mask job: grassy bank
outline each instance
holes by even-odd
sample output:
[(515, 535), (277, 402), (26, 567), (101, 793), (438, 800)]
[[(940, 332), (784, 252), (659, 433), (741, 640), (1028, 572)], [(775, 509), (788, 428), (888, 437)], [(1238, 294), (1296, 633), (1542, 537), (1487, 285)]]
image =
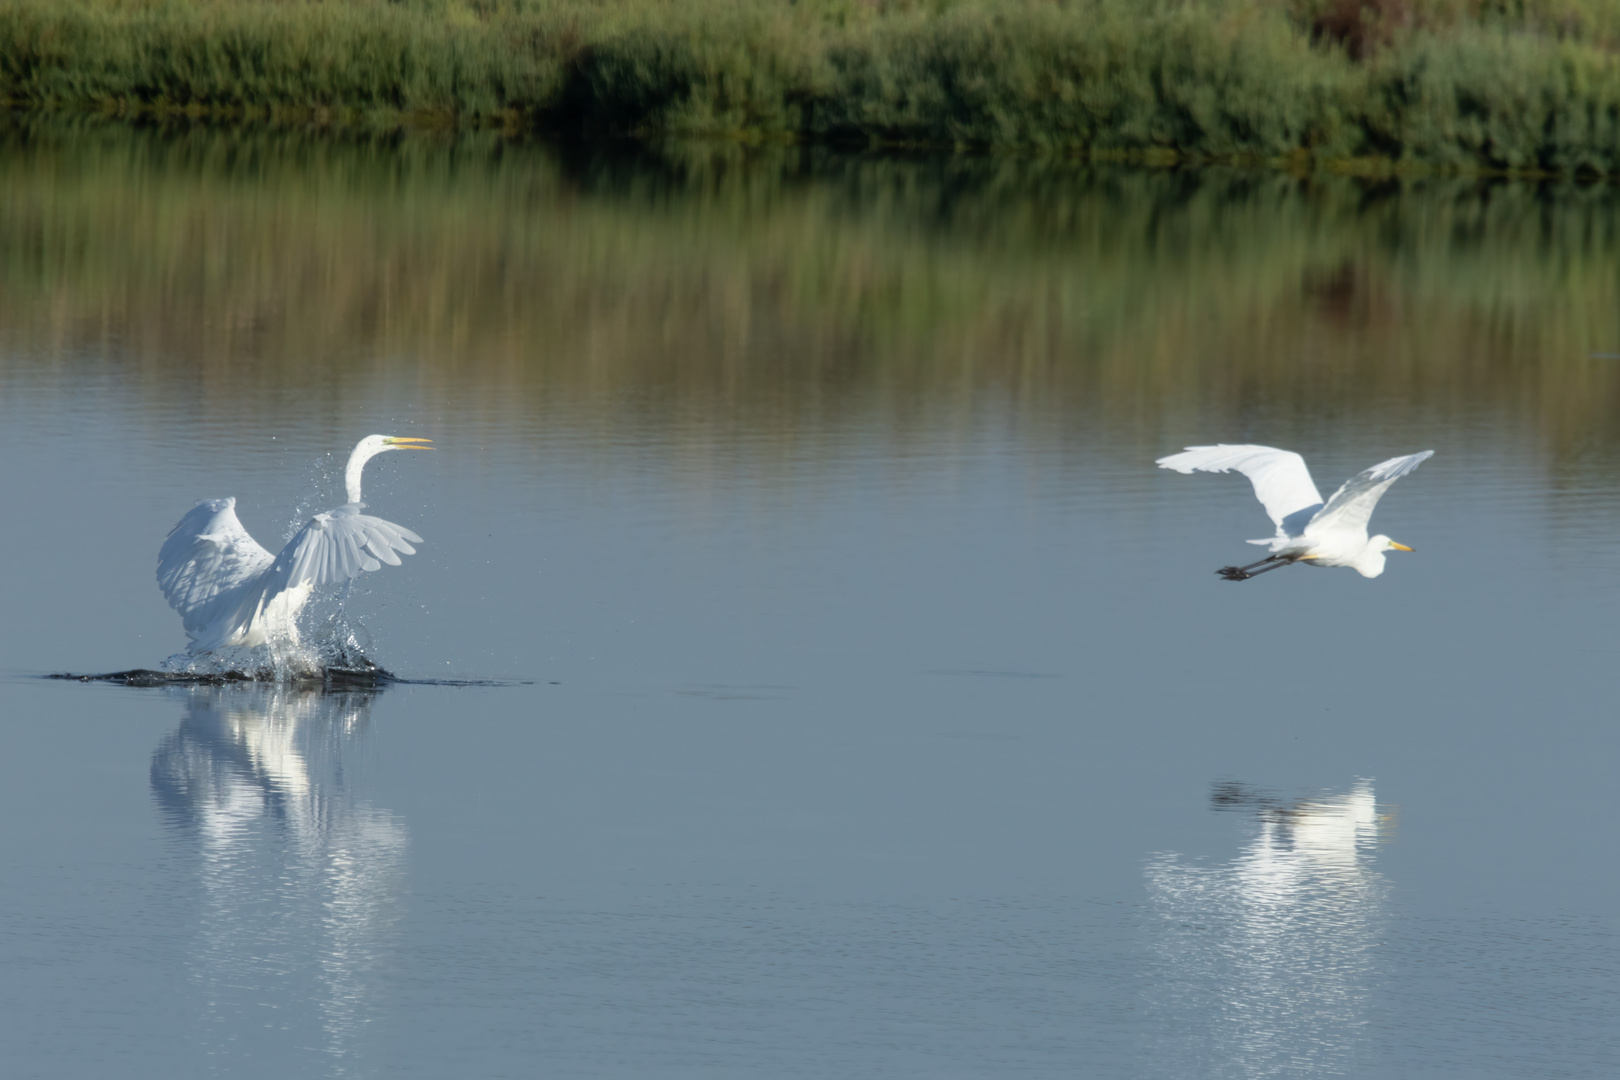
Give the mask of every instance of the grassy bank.
[(749, 137), (1049, 149), (1111, 155), (1214, 160), (1256, 159), (1560, 173), (1620, 174), (1620, 0), (847, 0), (325, 0), (0, 0), (0, 97), (18, 107), (150, 111), (370, 124), (479, 123), (592, 135), (702, 133)]

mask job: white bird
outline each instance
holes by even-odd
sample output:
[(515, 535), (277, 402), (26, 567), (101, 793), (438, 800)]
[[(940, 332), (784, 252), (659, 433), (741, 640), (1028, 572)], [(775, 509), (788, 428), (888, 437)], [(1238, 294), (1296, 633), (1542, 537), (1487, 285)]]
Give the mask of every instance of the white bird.
[(384, 564), (401, 565), (397, 553), (412, 554), (423, 539), (404, 527), (362, 513), (361, 476), (365, 463), (378, 454), (395, 449), (431, 449), (429, 439), (371, 435), (361, 440), (350, 455), (345, 474), (348, 503), (314, 517), (274, 556), (252, 538), (235, 516), (235, 497), (201, 501), (176, 524), (160, 549), (156, 579), (170, 606), (180, 613), (194, 654), (231, 646), (250, 646), (271, 643), (299, 644), (295, 619), (315, 588), (346, 581)]
[(1157, 465), (1183, 473), (1239, 471), (1249, 478), (1261, 503), (1278, 528), (1275, 537), (1248, 542), (1270, 547), (1271, 556), (1243, 567), (1229, 566), (1216, 571), (1227, 580), (1242, 580), (1298, 561), (1320, 566), (1348, 566), (1369, 579), (1379, 576), (1385, 569), (1385, 552), (1414, 550), (1381, 534), (1368, 538), (1367, 524), (1377, 502), (1396, 479), (1409, 473), (1434, 453), (1430, 450), (1390, 459), (1349, 478), (1325, 504), (1300, 454), (1265, 446), (1249, 445), (1220, 445), (1186, 448), (1185, 452), (1158, 459)]

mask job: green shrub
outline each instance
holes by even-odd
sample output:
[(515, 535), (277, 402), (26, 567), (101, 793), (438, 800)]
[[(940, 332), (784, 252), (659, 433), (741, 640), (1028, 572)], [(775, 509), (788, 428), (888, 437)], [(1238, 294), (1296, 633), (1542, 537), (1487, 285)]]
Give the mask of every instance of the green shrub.
[(501, 123), (588, 134), (709, 133), (748, 138), (806, 138), (1218, 159), (1381, 159), (1393, 165), (1555, 172), (1620, 171), (1620, 0), (873, 0), (283, 0), (0, 0), (0, 98), (21, 107), (180, 111), (395, 124), (430, 115), (455, 124)]

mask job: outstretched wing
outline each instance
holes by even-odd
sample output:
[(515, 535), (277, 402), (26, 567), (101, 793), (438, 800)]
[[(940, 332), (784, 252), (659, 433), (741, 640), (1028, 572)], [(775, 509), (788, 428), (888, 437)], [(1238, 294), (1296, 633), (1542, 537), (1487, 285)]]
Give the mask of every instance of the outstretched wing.
[(1257, 445), (1223, 445), (1188, 447), (1184, 452), (1158, 459), (1156, 465), (1187, 474), (1197, 471), (1218, 472), (1239, 471), (1249, 478), (1259, 500), (1283, 536), (1297, 536), (1323, 502), (1303, 459), (1298, 453)]
[(1359, 529), (1363, 532), (1378, 501), (1395, 480), (1413, 471), (1435, 452), (1428, 450), (1389, 459), (1358, 474), (1345, 482), (1309, 523), (1308, 530), (1314, 533), (1328, 530)]
[(180, 613), (185, 628), (192, 639), (223, 618), (229, 621), (252, 592), (252, 602), (247, 603), (246, 621), (251, 619), (258, 592), (252, 586), (274, 559), (243, 527), (234, 513), (235, 498), (202, 500), (175, 525), (159, 551), (157, 581), (170, 606)]
[(316, 515), (298, 531), (274, 560), (266, 595), (307, 584), (317, 587), (346, 581), (364, 572), (378, 570), (382, 564), (400, 565), (399, 553), (416, 554), (412, 543), (422, 543), (422, 538), (399, 525), (360, 512), (362, 504), (350, 503), (336, 509)]

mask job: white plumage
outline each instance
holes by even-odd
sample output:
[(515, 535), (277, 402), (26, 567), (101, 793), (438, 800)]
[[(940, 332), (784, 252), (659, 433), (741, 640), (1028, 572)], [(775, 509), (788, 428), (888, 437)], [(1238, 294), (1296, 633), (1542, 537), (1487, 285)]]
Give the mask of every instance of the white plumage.
[(1219, 445), (1187, 448), (1184, 452), (1158, 459), (1157, 465), (1183, 473), (1238, 471), (1251, 479), (1256, 495), (1277, 527), (1274, 537), (1248, 542), (1270, 547), (1271, 557), (1243, 567), (1224, 567), (1218, 572), (1229, 580), (1241, 580), (1300, 560), (1323, 566), (1349, 566), (1367, 578), (1378, 577), (1385, 569), (1385, 551), (1412, 551), (1382, 534), (1368, 538), (1367, 525), (1375, 505), (1395, 480), (1414, 470), (1434, 452), (1429, 450), (1389, 459), (1350, 478), (1324, 503), (1300, 454), (1258, 445)]
[(170, 606), (180, 613), (192, 653), (278, 642), (298, 644), (296, 617), (315, 589), (346, 581), (383, 564), (400, 565), (399, 554), (412, 554), (422, 538), (402, 526), (362, 513), (360, 479), (365, 463), (376, 454), (395, 449), (429, 449), (430, 440), (373, 435), (361, 440), (352, 453), (346, 471), (347, 504), (315, 516), (274, 557), (251, 536), (236, 518), (234, 497), (201, 501), (174, 526), (160, 549), (156, 579)]

